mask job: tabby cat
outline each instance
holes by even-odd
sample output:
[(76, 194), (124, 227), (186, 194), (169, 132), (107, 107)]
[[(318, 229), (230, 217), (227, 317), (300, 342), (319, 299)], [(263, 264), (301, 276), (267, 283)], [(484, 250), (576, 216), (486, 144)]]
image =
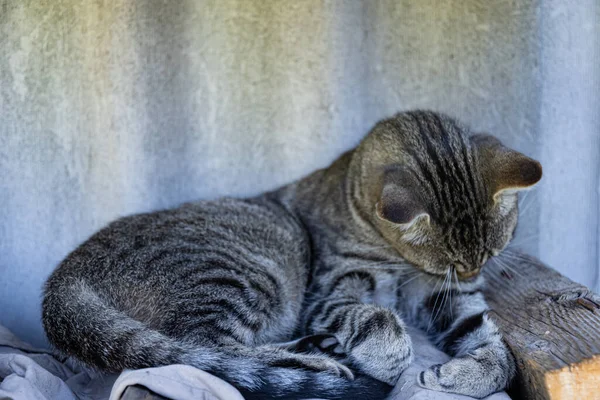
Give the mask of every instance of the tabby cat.
[[(420, 111), (399, 114), (378, 123), (357, 148), (344, 154), (329, 167), (282, 188), (255, 198), (203, 201), (168, 210), (125, 217), (102, 229), (70, 254), (47, 280), (43, 305), (43, 323), (50, 342), (61, 352), (101, 371), (116, 371), (181, 363), (207, 370), (235, 385), (248, 399), (261, 398), (287, 399), (318, 397), (334, 399), (382, 399), (414, 358), (405, 323), (425, 329), (434, 343), (454, 358), (445, 364), (432, 366), (418, 375), (418, 384), (431, 389), (481, 397), (505, 388), (515, 373), (514, 361), (493, 322), (487, 316), (479, 271), (489, 257), (496, 256), (508, 245), (517, 222), (517, 191), (534, 185), (541, 177), (541, 164), (502, 145), (497, 139), (486, 135), (471, 135), (468, 129), (449, 117), (434, 112)], [(451, 287), (451, 293), (442, 293), (443, 281)]]

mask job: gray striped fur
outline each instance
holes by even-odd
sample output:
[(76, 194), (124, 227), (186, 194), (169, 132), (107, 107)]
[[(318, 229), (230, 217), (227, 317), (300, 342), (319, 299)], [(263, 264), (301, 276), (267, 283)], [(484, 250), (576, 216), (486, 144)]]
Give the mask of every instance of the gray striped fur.
[(241, 390), (247, 398), (382, 398), (413, 359), (411, 341), (405, 329), (405, 321), (427, 330), (435, 344), (456, 358), (441, 366), (434, 366), (420, 375), (419, 384), (429, 388), (481, 397), (507, 386), (514, 372), (513, 361), (492, 321), (485, 314), (487, 307), (480, 292), (483, 279), (477, 274), (486, 259), (497, 254), (508, 244), (517, 222), (516, 191), (539, 181), (541, 170), (536, 162), (508, 149), (489, 136), (469, 137), (469, 130), (448, 117), (430, 112), (411, 112), (380, 122), (357, 148), (343, 155), (331, 166), (283, 188), (253, 199), (224, 199), (187, 204), (176, 209), (122, 218), (103, 229), (70, 254), (50, 277), (44, 290), (43, 321), (49, 340), (58, 350), (98, 369), (109, 371), (181, 363), (189, 364), (223, 377)]

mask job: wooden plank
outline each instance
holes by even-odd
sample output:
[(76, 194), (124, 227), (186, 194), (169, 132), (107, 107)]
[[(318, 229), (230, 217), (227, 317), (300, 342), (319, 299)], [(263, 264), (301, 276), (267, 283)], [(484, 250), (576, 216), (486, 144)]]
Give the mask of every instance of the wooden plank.
[[(492, 309), (490, 316), (496, 321), (517, 361), (518, 377), (509, 393), (513, 398), (555, 400), (586, 399), (600, 399), (600, 297), (584, 286), (573, 282), (534, 258), (521, 254), (506, 254), (499, 263), (491, 263), (483, 269), (487, 284), (485, 295)], [(506, 268), (501, 264), (508, 264), (510, 268)]]

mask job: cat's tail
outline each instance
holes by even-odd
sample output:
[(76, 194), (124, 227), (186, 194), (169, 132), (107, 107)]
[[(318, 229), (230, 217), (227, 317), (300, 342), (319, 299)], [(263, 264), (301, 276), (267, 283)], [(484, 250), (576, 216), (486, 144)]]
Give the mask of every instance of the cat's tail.
[(298, 399), (315, 398), (338, 399), (383, 399), (391, 389), (389, 385), (365, 376), (359, 376), (352, 380), (326, 372), (317, 372), (298, 367), (294, 353), (282, 349), (240, 346), (230, 347), (199, 347), (164, 335), (107, 303), (85, 284), (78, 282), (51, 288), (47, 283), (43, 305), (43, 324), (50, 342), (65, 355), (73, 356), (89, 366), (105, 371), (116, 372), (126, 369), (136, 369), (175, 364), (187, 364), (218, 376), (239, 389), (247, 400), (258, 399)]
[[(220, 363), (203, 369), (224, 379), (240, 390), (246, 400), (283, 399), (309, 399), (313, 398), (330, 399), (350, 399), (383, 400), (392, 388), (387, 384), (363, 375), (359, 375), (352, 380), (326, 372), (311, 371), (295, 365), (296, 360), (294, 352), (286, 355), (284, 350), (276, 349), (243, 347), (234, 349), (221, 348), (214, 349), (216, 357)], [(199, 363), (203, 362), (204, 354), (192, 351), (188, 354), (193, 358), (199, 357)], [(282, 366), (273, 365), (273, 351), (278, 352), (277, 357)], [(186, 364), (197, 365), (195, 361)]]

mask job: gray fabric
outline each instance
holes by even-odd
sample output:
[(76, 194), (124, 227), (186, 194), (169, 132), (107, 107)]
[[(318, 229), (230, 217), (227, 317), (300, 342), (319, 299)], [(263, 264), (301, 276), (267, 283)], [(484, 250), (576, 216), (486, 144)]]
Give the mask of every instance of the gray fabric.
[[(153, 392), (168, 398), (179, 400), (244, 400), (240, 393), (227, 383), (207, 373), (192, 367), (183, 365), (176, 365), (123, 372), (120, 376), (112, 375), (102, 375), (84, 370), (69, 360), (64, 362), (53, 357), (48, 351), (35, 348), (20, 340), (4, 327), (0, 326), (0, 398), (19, 400), (106, 400), (120, 400), (128, 386), (139, 385), (148, 388)], [(420, 331), (411, 328), (410, 332), (415, 348), (416, 360), (402, 376), (389, 400), (468, 400), (469, 397), (430, 391), (420, 388), (416, 383), (417, 374), (428, 366), (449, 360), (448, 356), (433, 347)], [(487, 400), (509, 400), (508, 396), (502, 392), (487, 397)]]
[(107, 399), (116, 376), (103, 376), (85, 371), (70, 361), (58, 360), (46, 350), (35, 348), (20, 340), (4, 327), (0, 326), (0, 398), (5, 398), (19, 400), (51, 400), (55, 399), (66, 400), (94, 400)]
[(51, 0), (0, 0), (0, 273), (0, 322), (36, 345), (44, 344), (39, 317), (40, 288), (47, 275), (70, 250), (99, 228), (120, 215), (175, 205), (183, 201), (229, 194), (250, 195), (286, 183), (323, 166), (356, 143), (376, 120), (402, 109), (424, 107), (448, 112), (541, 160), (546, 172), (539, 189), (528, 196), (518, 236), (529, 252), (581, 283), (594, 286), (598, 272), (599, 220), (600, 88), (600, 3), (596, 0), (449, 1), (427, 0), (327, 1), (263, 0), (99, 1)]
[(234, 388), (224, 381), (198, 369), (184, 365), (173, 365), (159, 368), (152, 368), (123, 372), (116, 381), (111, 391), (110, 400), (119, 400), (125, 392), (126, 388), (130, 386), (141, 385), (162, 396), (176, 400), (243, 400), (242, 395)]
[(69, 360), (65, 362), (54, 357), (45, 350), (35, 348), (21, 341), (5, 328), (0, 325), (0, 398), (19, 400), (102, 400), (119, 400), (128, 386), (141, 385), (168, 398), (187, 400), (195, 399), (206, 400), (243, 400), (242, 396), (229, 384), (207, 373), (186, 365), (177, 365), (124, 372), (120, 375), (103, 375), (84, 370)]

